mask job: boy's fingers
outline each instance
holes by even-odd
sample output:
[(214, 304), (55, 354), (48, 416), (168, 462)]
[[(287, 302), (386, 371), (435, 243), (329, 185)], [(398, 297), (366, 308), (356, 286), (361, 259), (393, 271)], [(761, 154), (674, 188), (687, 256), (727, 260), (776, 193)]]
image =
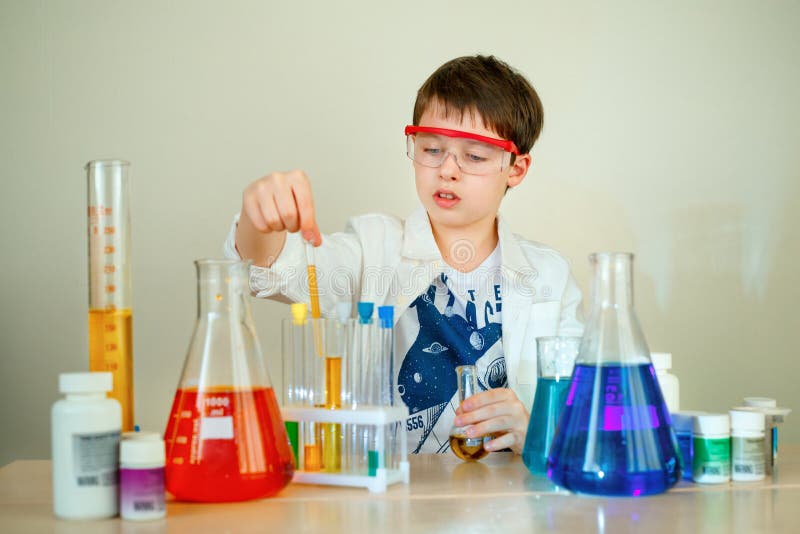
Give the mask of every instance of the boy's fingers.
[(513, 448), (516, 443), (516, 438), (514, 434), (509, 432), (499, 436), (494, 439), (489, 441), (484, 444), (484, 448), (490, 451), (495, 451), (502, 450), (508, 448)]
[(309, 241), (315, 246), (319, 246), (322, 241), (321, 235), (315, 219), (315, 211), (312, 194), (307, 180), (302, 180), (293, 184), (292, 191), (299, 216), (299, 229), (301, 230), (303, 238)]
[(298, 210), (293, 196), (290, 190), (286, 189), (278, 189), (275, 194), (275, 203), (282, 223), (286, 230), (290, 232), (297, 232), (300, 228)]
[(285, 229), (283, 223), (280, 218), (277, 206), (274, 197), (270, 196), (262, 201), (261, 208), (261, 213), (263, 216), (269, 229), (273, 231), (280, 231)]
[(244, 214), (258, 231), (263, 232), (269, 231), (267, 224), (261, 213), (261, 210), (257, 200), (256, 200), (251, 197), (246, 197), (243, 202), (243, 210)]

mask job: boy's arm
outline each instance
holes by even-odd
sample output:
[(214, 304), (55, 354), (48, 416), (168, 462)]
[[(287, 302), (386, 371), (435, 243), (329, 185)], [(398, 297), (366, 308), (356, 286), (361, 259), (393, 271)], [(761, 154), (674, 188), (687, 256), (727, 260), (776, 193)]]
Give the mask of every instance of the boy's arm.
[[(361, 265), (363, 255), (359, 238), (349, 224), (346, 231), (323, 235), (321, 246), (314, 248), (320, 304), (324, 315), (329, 316), (335, 314), (336, 302), (357, 298), (361, 290)], [(298, 233), (286, 233), (282, 249), (269, 267), (254, 265), (250, 266), (250, 290), (257, 298), (268, 298), (284, 302), (309, 302), (306, 245)], [(242, 259), (236, 248), (235, 238), (237, 231), (237, 226), (241, 226), (241, 216), (236, 216), (223, 246), (223, 254), (230, 259)]]

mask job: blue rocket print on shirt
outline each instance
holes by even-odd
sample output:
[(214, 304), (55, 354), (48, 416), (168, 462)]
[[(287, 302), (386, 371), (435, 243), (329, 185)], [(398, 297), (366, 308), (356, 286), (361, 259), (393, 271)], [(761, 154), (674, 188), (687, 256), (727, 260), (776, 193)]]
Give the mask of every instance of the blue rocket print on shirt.
[[(418, 452), (430, 432), (457, 390), (456, 366), (473, 365), (502, 337), (501, 324), (488, 322), (488, 310), (484, 327), (477, 328), (475, 303), (467, 302), (466, 317), (452, 313), (452, 306), (455, 299), (451, 291), (447, 290), (448, 302), (443, 314), (435, 307), (436, 285), (431, 285), (426, 292), (419, 296), (409, 307), (416, 310), (420, 331), (404, 358), (398, 374), (398, 390), (403, 401), (409, 409), (410, 414), (427, 411), (426, 424), (419, 443), (414, 452)], [(497, 387), (502, 384), (487, 384), (479, 377), (483, 389)], [(442, 283), (447, 281), (446, 275), (441, 274)]]

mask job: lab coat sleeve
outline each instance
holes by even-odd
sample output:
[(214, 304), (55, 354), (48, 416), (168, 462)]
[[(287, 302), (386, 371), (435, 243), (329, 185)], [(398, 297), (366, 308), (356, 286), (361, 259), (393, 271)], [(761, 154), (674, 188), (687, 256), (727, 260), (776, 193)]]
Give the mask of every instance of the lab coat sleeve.
[(584, 330), (582, 309), (581, 305), (582, 301), (582, 294), (576, 282), (571, 273), (568, 277), (561, 301), (561, 312), (558, 330), (558, 335), (563, 336), (582, 336)]
[[(324, 316), (334, 316), (337, 301), (350, 300), (352, 295), (357, 295), (360, 277), (362, 253), (359, 238), (351, 231), (322, 235), (322, 245), (314, 248), (314, 256), (321, 309)], [(284, 246), (275, 262), (270, 267), (250, 266), (250, 289), (252, 294), (260, 298), (268, 298), (283, 302), (309, 302), (309, 294), (305, 245), (299, 233), (288, 233)], [(241, 259), (235, 246), (235, 230), (240, 216), (236, 215), (223, 247), (223, 252), (226, 258)]]

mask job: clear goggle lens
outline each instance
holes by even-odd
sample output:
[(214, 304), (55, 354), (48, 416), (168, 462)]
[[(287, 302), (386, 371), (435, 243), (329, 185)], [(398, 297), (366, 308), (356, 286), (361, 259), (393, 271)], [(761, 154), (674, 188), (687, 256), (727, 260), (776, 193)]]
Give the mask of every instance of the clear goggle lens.
[(447, 136), (421, 132), (407, 135), (407, 154), (410, 159), (423, 166), (434, 168), (440, 167), (449, 155), (453, 156), (460, 170), (466, 174), (477, 175), (486, 175), (504, 171), (510, 164), (512, 154), (497, 146), (473, 139), (448, 137)]

